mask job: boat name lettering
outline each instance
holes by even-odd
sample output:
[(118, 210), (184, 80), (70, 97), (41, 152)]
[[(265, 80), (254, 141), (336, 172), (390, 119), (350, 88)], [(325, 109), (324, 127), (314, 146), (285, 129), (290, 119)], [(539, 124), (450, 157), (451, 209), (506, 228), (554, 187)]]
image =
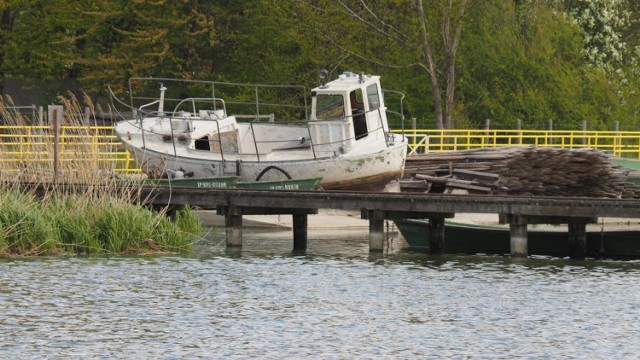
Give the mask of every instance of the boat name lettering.
[(269, 189), (274, 190), (299, 190), (299, 184), (280, 184), (278, 185), (273, 185), (269, 187)]
[(224, 182), (221, 182), (209, 181), (207, 182), (197, 182), (197, 187), (200, 188), (226, 188), (227, 186), (228, 185)]

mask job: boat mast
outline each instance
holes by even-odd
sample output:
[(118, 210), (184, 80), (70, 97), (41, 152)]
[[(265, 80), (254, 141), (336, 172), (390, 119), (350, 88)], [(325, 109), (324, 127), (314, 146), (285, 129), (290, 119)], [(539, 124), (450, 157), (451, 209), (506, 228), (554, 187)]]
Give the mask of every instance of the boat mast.
[(165, 91), (168, 89), (162, 84), (164, 83), (160, 83), (160, 96), (158, 110), (158, 115), (160, 116), (164, 116), (163, 108), (164, 106)]

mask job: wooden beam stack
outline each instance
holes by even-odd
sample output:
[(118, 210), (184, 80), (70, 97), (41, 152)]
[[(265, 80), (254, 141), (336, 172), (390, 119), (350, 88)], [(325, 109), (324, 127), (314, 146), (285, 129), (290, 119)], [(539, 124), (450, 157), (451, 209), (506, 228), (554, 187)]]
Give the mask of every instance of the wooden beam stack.
[(613, 164), (606, 153), (593, 149), (570, 149), (535, 147), (504, 147), (417, 155), (408, 157), (406, 162), (404, 177), (400, 184), (403, 191), (456, 193), (452, 189), (466, 189), (470, 193), (483, 193), (499, 195), (524, 195), (574, 197), (627, 198), (640, 198), (640, 188), (626, 180), (627, 173), (624, 169)]

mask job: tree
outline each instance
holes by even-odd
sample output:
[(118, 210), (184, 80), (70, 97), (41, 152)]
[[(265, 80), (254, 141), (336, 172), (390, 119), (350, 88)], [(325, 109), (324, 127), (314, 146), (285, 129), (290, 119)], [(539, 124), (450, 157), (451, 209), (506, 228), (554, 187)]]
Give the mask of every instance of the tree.
[[(434, 108), (437, 128), (449, 129), (453, 127), (452, 115), (454, 107), (456, 79), (456, 57), (459, 46), (463, 23), (469, 8), (474, 1), (465, 0), (441, 2), (439, 6), (434, 6), (438, 25), (429, 27), (430, 22), (425, 14), (425, 10), (422, 0), (414, 0), (414, 6), (417, 12), (420, 26), (420, 37), (422, 49), (422, 59), (426, 60), (426, 64), (421, 64), (428, 72), (431, 83)], [(434, 35), (439, 35), (441, 39), (439, 44), (434, 41)], [(439, 51), (434, 53), (434, 49), (439, 45)]]
[(272, 0), (218, 0), (215, 11), (217, 28), (217, 40), (215, 48), (215, 58), (214, 75), (217, 80), (230, 80), (235, 82), (286, 83), (300, 84), (309, 82), (309, 68), (317, 69), (315, 64), (311, 65), (308, 51), (310, 38), (300, 32), (297, 26), (298, 20), (290, 17), (289, 13), (283, 12), (281, 7), (273, 6)]
[(640, 85), (638, 81), (640, 77), (640, 4), (634, 0), (564, 0), (564, 4), (567, 14), (579, 25), (583, 32), (586, 40), (584, 51), (585, 57), (590, 64), (605, 73), (615, 90), (618, 98), (618, 104), (611, 110), (615, 119), (625, 126), (634, 129), (638, 122), (639, 111), (637, 90)]
[(449, 128), (453, 127), (452, 112), (454, 107), (456, 78), (456, 57), (463, 26), (469, 9), (475, 0), (459, 0), (435, 1), (425, 4), (423, 0), (367, 2), (363, 0), (318, 1), (306, 0), (299, 0), (286, 6), (300, 18), (306, 19), (303, 25), (313, 27), (319, 43), (339, 49), (342, 54), (333, 58), (335, 67), (351, 58), (370, 63), (377, 67), (402, 68), (418, 67), (427, 73), (431, 90), (432, 104), (437, 128)]
[[(384, 87), (406, 92), (405, 113), (440, 128), (481, 125), (486, 118), (501, 120), (511, 125), (518, 119), (535, 122), (577, 123), (586, 120), (593, 126), (608, 126), (610, 121), (619, 121), (629, 127), (638, 122), (640, 73), (640, 2), (632, 0), (518, 0), (481, 1), (469, 0), (383, 0), (377, 1), (355, 0), (180, 0), (0, 0), (0, 88), (4, 79), (22, 79), (40, 82), (74, 79), (90, 94), (105, 94), (106, 84), (121, 93), (127, 90), (127, 79), (133, 76), (148, 77), (155, 76), (259, 83), (304, 84), (307, 88), (319, 85), (314, 73), (321, 67), (327, 67), (333, 76), (344, 70), (382, 75)], [(296, 100), (300, 95), (291, 93), (284, 95)]]
[[(12, 2), (0, 2), (0, 44), (5, 44), (9, 38), (9, 36), (12, 32), (14, 19), (15, 19), (15, 9), (16, 5)], [(0, 46), (0, 94), (4, 93), (3, 92), (3, 81), (7, 76), (7, 72), (5, 68), (5, 60), (6, 46)]]
[(616, 110), (616, 118), (620, 120), (620, 128), (636, 131), (640, 123), (640, 23), (640, 2), (629, 0), (627, 9), (629, 12), (629, 24), (622, 33), (622, 38), (626, 45), (627, 52), (624, 60), (624, 67), (620, 72), (623, 76), (620, 82), (621, 85), (619, 91), (621, 100), (621, 104)]
[(628, 0), (565, 0), (564, 3), (568, 14), (584, 31), (586, 43), (584, 49), (585, 55), (590, 63), (608, 72), (614, 72), (622, 67), (625, 56), (630, 53), (627, 51), (628, 45), (623, 35), (632, 23)]
[(200, 78), (209, 74), (212, 69), (212, 49), (215, 39), (214, 20), (212, 16), (211, 6), (196, 0), (187, 0), (178, 2), (162, 0), (151, 1), (135, 0), (106, 1), (101, 0), (103, 7), (98, 11), (85, 12), (93, 21), (93, 25), (88, 29), (82, 38), (84, 49), (82, 61), (83, 68), (79, 78), (94, 90), (109, 84), (116, 90), (124, 90), (128, 78), (153, 76), (176, 77), (189, 79)]
[(473, 20), (462, 43), (460, 62), (462, 71), (459, 84), (460, 104), (464, 105), (463, 113), (475, 127), (483, 124), (486, 118), (497, 121), (501, 127), (514, 127), (517, 119), (521, 119), (526, 128), (547, 128), (549, 120), (553, 120), (555, 127), (579, 128), (585, 119), (591, 128), (605, 128), (614, 117), (613, 111), (618, 105), (615, 88), (602, 71), (587, 64), (583, 55), (584, 39), (581, 29), (559, 12), (543, 3), (531, 1), (525, 1), (518, 4), (512, 1), (484, 2), (474, 9)]
[(3, 41), (0, 51), (0, 68), (7, 78), (35, 79), (42, 81), (72, 78), (80, 81), (84, 89), (92, 93), (104, 92), (107, 83), (119, 91), (125, 89), (128, 78), (134, 76), (161, 76), (191, 78), (206, 76), (211, 72), (215, 34), (212, 5), (198, 0), (171, 1), (163, 0), (148, 1), (140, 0), (42, 0), (26, 1), (14, 0), (9, 3), (0, 4), (0, 36)]
[(0, 38), (2, 39), (0, 51), (0, 68), (4, 79), (23, 79), (28, 80), (37, 79), (44, 81), (59, 79), (72, 75), (74, 59), (77, 54), (73, 49), (73, 45), (65, 41), (77, 28), (72, 23), (66, 20), (69, 16), (68, 9), (74, 9), (73, 5), (61, 0), (39, 1), (25, 1), (16, 0), (3, 3), (0, 7), (2, 18), (0, 24)]

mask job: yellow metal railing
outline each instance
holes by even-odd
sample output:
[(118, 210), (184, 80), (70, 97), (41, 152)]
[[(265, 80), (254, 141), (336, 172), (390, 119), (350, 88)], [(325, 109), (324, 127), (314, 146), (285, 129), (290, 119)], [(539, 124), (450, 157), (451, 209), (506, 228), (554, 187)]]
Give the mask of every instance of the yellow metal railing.
[[(18, 171), (29, 164), (52, 164), (57, 153), (57, 162), (78, 164), (84, 162), (98, 164), (99, 168), (123, 174), (130, 173), (137, 173), (141, 171), (135, 160), (115, 135), (112, 126), (61, 126), (58, 134), (49, 126), (0, 126), (0, 159), (3, 172)], [(538, 130), (426, 130), (419, 129), (403, 131), (408, 138), (410, 155), (424, 153), (463, 150), (491, 147), (526, 146), (558, 147), (575, 149), (582, 148), (591, 148), (603, 150), (615, 156), (640, 159), (640, 131), (581, 131), (559, 130), (550, 131)], [(395, 133), (401, 133), (401, 130), (391, 130)]]
[(0, 158), (3, 172), (12, 172), (19, 171), (27, 166), (37, 165), (41, 167), (51, 166), (55, 162), (67, 167), (82, 168), (83, 163), (94, 165), (101, 169), (123, 174), (141, 172), (129, 152), (124, 149), (123, 145), (115, 135), (111, 126), (61, 126), (57, 132), (49, 126), (0, 126)]
[[(492, 147), (525, 146), (553, 147), (574, 149), (585, 148), (599, 149), (616, 156), (640, 159), (640, 131), (602, 131), (540, 130), (404, 130), (409, 142), (409, 155), (424, 153), (463, 150)], [(401, 133), (401, 130), (391, 130), (395, 133)]]

